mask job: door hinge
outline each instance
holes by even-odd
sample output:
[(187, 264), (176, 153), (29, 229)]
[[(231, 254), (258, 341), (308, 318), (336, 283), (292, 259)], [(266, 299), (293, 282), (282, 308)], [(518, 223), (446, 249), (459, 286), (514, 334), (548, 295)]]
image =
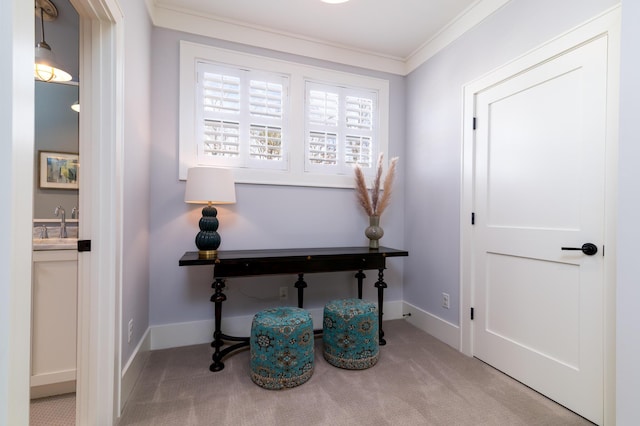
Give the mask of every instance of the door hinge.
[(77, 251), (80, 252), (90, 252), (91, 250), (91, 240), (78, 240), (77, 243)]
[(477, 122), (476, 117), (473, 117), (473, 130), (476, 130), (476, 124)]
[(471, 214), (471, 224), (474, 225), (475, 225), (475, 214), (473, 211)]
[(472, 306), (470, 309), (470, 319), (473, 320), (474, 320), (474, 309)]

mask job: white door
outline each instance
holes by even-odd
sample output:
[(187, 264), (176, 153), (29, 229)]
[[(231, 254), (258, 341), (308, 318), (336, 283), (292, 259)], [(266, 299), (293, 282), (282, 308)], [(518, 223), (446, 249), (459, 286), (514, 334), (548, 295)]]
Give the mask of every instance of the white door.
[[(603, 283), (607, 61), (607, 37), (601, 37), (475, 93), (476, 134), (473, 245), (473, 352), (475, 356), (592, 421), (601, 424), (603, 417)], [(596, 255), (561, 248), (580, 248), (586, 243), (593, 243), (597, 249)]]

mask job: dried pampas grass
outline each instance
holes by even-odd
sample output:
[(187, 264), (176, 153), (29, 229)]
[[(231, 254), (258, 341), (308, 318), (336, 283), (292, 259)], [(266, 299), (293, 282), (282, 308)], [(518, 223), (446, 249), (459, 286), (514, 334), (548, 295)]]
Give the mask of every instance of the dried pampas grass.
[(383, 154), (381, 153), (378, 158), (376, 175), (373, 182), (372, 189), (370, 194), (365, 181), (364, 175), (359, 165), (355, 165), (356, 191), (358, 202), (368, 216), (380, 216), (388, 206), (390, 201), (398, 156), (391, 159), (388, 171), (382, 186), (382, 194), (380, 194), (382, 176), (383, 160)]
[(359, 203), (367, 214), (367, 215), (372, 216), (374, 212), (370, 199), (364, 176), (360, 166), (356, 165), (355, 169), (356, 183), (356, 192)]

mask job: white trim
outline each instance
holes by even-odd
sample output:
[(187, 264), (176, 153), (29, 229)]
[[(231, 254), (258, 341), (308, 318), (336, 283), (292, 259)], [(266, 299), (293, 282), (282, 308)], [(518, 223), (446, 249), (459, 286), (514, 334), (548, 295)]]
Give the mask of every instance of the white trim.
[(63, 381), (56, 381), (60, 378), (56, 378), (54, 383), (47, 384), (35, 386), (32, 385), (30, 391), (30, 398), (35, 399), (42, 398), (50, 396), (72, 393), (76, 391), (76, 383), (75, 379), (71, 380)]
[(464, 11), (433, 37), (427, 41), (418, 49), (410, 55), (406, 60), (405, 74), (408, 74), (417, 68), (465, 33), (473, 28), (489, 16), (509, 2), (511, 0), (479, 0)]
[(83, 168), (80, 192), (80, 207), (86, 219), (80, 222), (79, 237), (92, 240), (92, 252), (79, 253), (78, 268), (79, 289), (78, 296), (78, 337), (76, 423), (113, 425), (119, 413), (120, 365), (120, 344), (121, 234), (121, 210), (122, 188), (120, 168), (123, 138), (123, 99), (124, 19), (118, 0), (71, 0), (80, 17), (80, 101), (84, 109), (79, 119), (80, 152), (88, 166)]
[(251, 26), (247, 24), (232, 22), (213, 16), (205, 16), (186, 10), (173, 9), (165, 5), (153, 4), (150, 13), (155, 26), (259, 47), (273, 50), (275, 45), (279, 51), (306, 56), (313, 56), (314, 58), (396, 74), (404, 75), (405, 67), (403, 60), (369, 52), (365, 52), (312, 39), (293, 34), (288, 34)]
[(323, 41), (239, 22), (233, 22), (216, 16), (199, 14), (184, 8), (178, 8), (163, 4), (153, 0), (146, 0), (148, 11), (155, 26), (273, 50), (275, 48), (280, 51), (353, 66), (400, 75), (408, 74), (466, 32), (473, 28), (490, 15), (506, 4), (510, 0), (478, 0), (454, 19), (435, 36), (406, 58), (400, 58), (369, 51), (364, 51)]
[(456, 325), (440, 318), (405, 301), (403, 310), (405, 320), (420, 329), (441, 341), (460, 351), (460, 328)]
[[(151, 333), (151, 342), (150, 346), (151, 350), (155, 350), (200, 344), (211, 343), (214, 326), (214, 319), (188, 322), (157, 325), (150, 327)], [(253, 315), (241, 316), (223, 318), (223, 330), (225, 334), (235, 336), (249, 336), (250, 332)], [(383, 308), (384, 320), (402, 319), (403, 302), (399, 301), (392, 301), (383, 303)], [(308, 309), (313, 319), (314, 329), (322, 329), (323, 308)]]
[(129, 359), (122, 370), (121, 381), (121, 388), (120, 411), (124, 410), (125, 406), (142, 371), (145, 366), (150, 354), (151, 346), (151, 329), (147, 328), (142, 338), (132, 353)]
[(606, 182), (605, 217), (605, 231), (604, 244), (606, 248), (606, 255), (604, 265), (604, 274), (605, 286), (603, 298), (604, 316), (604, 423), (613, 426), (616, 422), (616, 296), (618, 256), (617, 258), (618, 212), (619, 132), (620, 100), (621, 28), (622, 10), (619, 5), (610, 12), (608, 34), (609, 43), (608, 56), (607, 111), (608, 119), (607, 132), (606, 167), (605, 178)]
[(615, 346), (616, 245), (618, 128), (621, 6), (617, 5), (579, 26), (565, 33), (478, 79), (464, 86), (464, 96), (462, 166), (461, 217), (460, 290), (460, 351), (467, 355), (473, 355), (473, 346), (472, 325), (469, 314), (474, 298), (471, 272), (473, 260), (470, 250), (473, 245), (473, 234), (469, 219), (473, 208), (473, 181), (474, 135), (470, 125), (474, 114), (474, 95), (483, 89), (596, 37), (604, 36), (608, 39), (607, 126), (607, 143), (605, 179), (606, 183), (605, 224), (605, 245), (607, 249), (604, 261), (605, 266), (604, 305), (604, 414), (605, 424), (615, 424)]
[(391, 320), (402, 319), (403, 317), (403, 301), (390, 301), (383, 303), (383, 321), (387, 321)]
[(29, 403), (31, 300), (31, 253), (30, 242), (33, 188), (34, 118), (34, 100), (33, 65), (34, 22), (32, 7), (20, 0), (3, 1), (3, 13), (0, 19), (0, 53), (4, 59), (0, 67), (0, 141), (0, 177), (3, 183), (0, 193), (7, 206), (0, 215), (0, 425), (23, 425), (29, 422)]
[(71, 381), (75, 382), (76, 376), (76, 368), (71, 369), (63, 370), (35, 375), (31, 377), (30, 384), (32, 387), (39, 386), (48, 385), (53, 383)]

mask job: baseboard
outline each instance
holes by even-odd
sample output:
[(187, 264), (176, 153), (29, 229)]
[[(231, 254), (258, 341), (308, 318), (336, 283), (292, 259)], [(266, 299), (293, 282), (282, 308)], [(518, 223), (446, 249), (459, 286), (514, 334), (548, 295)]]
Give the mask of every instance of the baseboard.
[[(176, 323), (152, 326), (150, 329), (150, 349), (154, 350), (207, 343), (211, 343), (214, 326), (214, 320), (203, 320), (191, 322)], [(249, 336), (250, 332), (253, 315), (230, 317), (223, 319), (223, 332), (228, 335), (233, 336)], [(399, 301), (392, 301), (383, 303), (384, 320), (402, 319), (403, 311), (403, 302)], [(312, 316), (315, 330), (322, 328), (323, 308), (309, 309)]]
[(55, 371), (51, 371), (37, 374), (30, 377), (30, 387), (39, 386), (72, 381), (76, 381), (76, 368), (70, 368), (70, 369)]
[(121, 385), (120, 412), (122, 412), (138, 378), (147, 361), (151, 348), (151, 335), (149, 327), (141, 340), (134, 350), (132, 354), (122, 370)]
[(76, 380), (69, 380), (56, 383), (47, 384), (41, 385), (35, 385), (30, 387), (30, 398), (35, 399), (64, 394), (70, 393), (74, 393), (76, 390)]
[(403, 302), (405, 318), (408, 322), (452, 347), (460, 351), (460, 327), (454, 324), (448, 322), (407, 302)]

